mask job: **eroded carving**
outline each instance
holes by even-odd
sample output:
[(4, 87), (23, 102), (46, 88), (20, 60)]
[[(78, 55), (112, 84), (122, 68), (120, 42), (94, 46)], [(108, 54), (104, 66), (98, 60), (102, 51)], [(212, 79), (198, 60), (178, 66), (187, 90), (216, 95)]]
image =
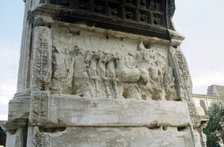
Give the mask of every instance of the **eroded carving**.
[(46, 147), (46, 146), (48, 143), (49, 142), (47, 137), (41, 132), (39, 131), (38, 127), (34, 127), (34, 131), (32, 145), (34, 147)]
[(200, 119), (195, 106), (194, 102), (191, 97), (192, 91), (192, 84), (190, 75), (188, 69), (186, 60), (183, 54), (179, 48), (180, 47), (172, 47), (171, 46), (170, 51), (172, 54), (173, 58), (175, 61), (176, 66), (179, 78), (180, 84), (181, 86), (179, 87), (180, 93), (180, 98), (188, 103), (188, 106), (189, 110), (193, 125), (195, 126), (199, 126), (200, 124)]
[(71, 93), (72, 91), (72, 83), (74, 70), (73, 69), (75, 58), (74, 59), (75, 52), (71, 52), (65, 49), (61, 51), (54, 47), (53, 50), (54, 54), (53, 55), (52, 61), (53, 65), (53, 75), (54, 77), (51, 84), (51, 89), (57, 91), (59, 91), (59, 93)]
[(173, 72), (172, 67), (171, 69), (170, 67), (166, 69), (163, 76), (163, 84), (165, 91), (165, 98), (168, 100), (179, 100), (179, 97), (178, 99), (175, 85), (175, 79), (173, 75)]
[(31, 124), (36, 125), (42, 125), (46, 124), (47, 113), (48, 111), (47, 112), (48, 104), (48, 100), (49, 96), (48, 93), (44, 92), (37, 92), (33, 94), (32, 103), (32, 109), (31, 118), (30, 120)]
[[(172, 69), (169, 64), (165, 53), (161, 53), (161, 51), (157, 51), (156, 47), (145, 47), (144, 43), (140, 42), (134, 51), (125, 53), (116, 51), (119, 49), (110, 52), (106, 49), (94, 49), (82, 48), (75, 44), (71, 47), (63, 47), (61, 44), (66, 43), (68, 40), (57, 40), (53, 48), (53, 73), (51, 87), (52, 93), (67, 94), (73, 94), (82, 97), (93, 97), (112, 98), (139, 99), (170, 100), (177, 100), (177, 97), (175, 84), (175, 80)], [(58, 41), (62, 43), (58, 45)]]
[(34, 48), (34, 70), (33, 75), (34, 73), (34, 81), (33, 83), (34, 87), (32, 87), (36, 90), (46, 90), (49, 88), (49, 84), (51, 77), (51, 48), (52, 44), (51, 41), (51, 31), (49, 28), (40, 26), (42, 27), (36, 27), (34, 30), (34, 44), (33, 42)]

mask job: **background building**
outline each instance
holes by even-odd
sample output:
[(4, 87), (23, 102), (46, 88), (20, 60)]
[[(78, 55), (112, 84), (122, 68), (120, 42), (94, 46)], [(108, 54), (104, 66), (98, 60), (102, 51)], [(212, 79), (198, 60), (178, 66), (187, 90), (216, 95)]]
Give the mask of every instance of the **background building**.
[(203, 116), (201, 115), (206, 115), (206, 112), (211, 105), (212, 103), (220, 101), (224, 101), (224, 86), (216, 85), (212, 85), (208, 87), (207, 91), (207, 95), (199, 94), (193, 94), (192, 97), (197, 107), (197, 109), (200, 115)]

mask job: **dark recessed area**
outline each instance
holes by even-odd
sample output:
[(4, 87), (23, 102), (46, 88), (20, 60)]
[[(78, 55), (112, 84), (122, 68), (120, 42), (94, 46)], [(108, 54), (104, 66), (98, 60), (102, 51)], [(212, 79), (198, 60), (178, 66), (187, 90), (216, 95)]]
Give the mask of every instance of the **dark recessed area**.
[(168, 11), (175, 11), (171, 7), (170, 0), (50, 0), (50, 4), (57, 5), (61, 6), (60, 17), (59, 16), (60, 21), (72, 23), (85, 23), (86, 25), (115, 30), (125, 32), (136, 34), (144, 35), (153, 37), (157, 37), (165, 39), (170, 40), (170, 36), (168, 30), (169, 29), (173, 29), (170, 24), (170, 14), (174, 14)]

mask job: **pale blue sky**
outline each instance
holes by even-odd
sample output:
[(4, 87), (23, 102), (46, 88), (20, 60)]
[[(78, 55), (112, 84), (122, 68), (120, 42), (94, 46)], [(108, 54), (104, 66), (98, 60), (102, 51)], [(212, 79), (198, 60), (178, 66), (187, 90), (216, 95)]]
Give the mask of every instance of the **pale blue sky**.
[[(191, 75), (194, 87), (192, 92), (197, 93), (206, 94), (207, 86), (214, 84), (224, 85), (224, 14), (224, 0), (176, 0), (176, 12), (174, 16), (174, 23), (177, 31), (186, 36), (186, 38), (181, 45), (188, 62)], [(21, 44), (22, 27), (24, 8), (24, 4), (23, 0), (8, 0), (1, 2), (0, 11), (0, 16), (1, 20), (0, 27), (0, 70), (1, 68), (0, 77), (0, 119), (6, 119), (7, 111), (7, 106), (9, 99), (12, 99), (16, 90), (17, 76), (19, 61), (20, 44)]]
[(0, 7), (0, 20), (1, 18), (0, 27), (0, 62), (0, 96), (0, 120), (8, 118), (6, 116), (8, 109), (8, 103), (9, 99), (12, 99), (14, 94), (16, 90), (17, 76), (19, 61), (19, 56), (21, 39), (22, 31), (23, 16), (24, 8), (24, 4), (23, 0), (9, 0), (5, 1), (2, 1)]
[(2, 80), (4, 81), (8, 79), (16, 80), (14, 79), (17, 78), (16, 72), (17, 74), (18, 60), (19, 55), (18, 54), (20, 49), (21, 35), (22, 30), (23, 14), (24, 4), (22, 0), (18, 0), (14, 1), (15, 0), (11, 0), (7, 1), (1, 1), (0, 14), (1, 21), (0, 26), (0, 55), (1, 59), (0, 66), (1, 71), (0, 74), (0, 81), (1, 87), (3, 85)]
[(182, 49), (186, 56), (189, 66), (193, 83), (193, 93), (207, 93), (207, 86), (214, 84), (224, 85), (224, 0), (176, 0), (177, 10), (174, 17), (174, 21), (177, 31), (185, 35), (186, 39), (182, 44)]
[(13, 44), (14, 43), (20, 42), (20, 38), (22, 29), (23, 16), (24, 8), (24, 4), (22, 0), (10, 0), (6, 1), (2, 1), (1, 3), (0, 16), (1, 20), (2, 20), (0, 24), (1, 26), (0, 31), (2, 32), (0, 35), (0, 40), (6, 42), (7, 44), (9, 40), (11, 40)]

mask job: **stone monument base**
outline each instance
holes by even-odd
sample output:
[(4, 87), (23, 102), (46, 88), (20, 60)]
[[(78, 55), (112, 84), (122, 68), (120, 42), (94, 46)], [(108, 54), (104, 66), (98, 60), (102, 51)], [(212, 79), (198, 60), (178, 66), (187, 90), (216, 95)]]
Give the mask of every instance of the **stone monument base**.
[[(26, 120), (21, 121), (21, 116), (13, 116), (14, 112), (18, 111), (22, 106), (23, 114), (27, 114), (26, 109), (28, 112), (28, 105), (20, 105), (18, 98), (11, 101), (9, 107), (15, 107), (11, 109), (10, 116), (14, 121), (18, 119), (17, 125), (21, 124), (21, 129), (7, 134), (8, 140), (13, 139), (14, 143), (7, 140), (8, 146), (18, 145), (22, 147), (27, 139), (27, 146), (37, 146), (40, 144), (46, 147), (62, 147), (75, 146), (84, 147), (88, 146), (95, 147), (134, 147), (139, 146), (144, 147), (190, 147), (197, 143), (200, 144), (200, 134), (189, 125), (190, 120), (188, 107), (186, 102), (178, 101), (165, 101), (145, 100), (123, 99), (88, 98), (66, 95), (61, 95), (37, 92), (31, 96), (34, 97), (37, 95), (45, 95), (48, 99), (43, 100), (41, 97), (33, 98), (32, 104), (35, 109), (35, 104), (41, 103), (45, 109), (46, 113), (45, 117), (38, 118), (33, 111), (30, 116), (30, 122), (27, 127)], [(18, 128), (18, 126), (8, 125), (8, 130), (13, 130), (13, 126)], [(27, 99), (21, 100), (24, 102), (30, 103)], [(37, 122), (42, 122), (39, 126), (35, 126)], [(28, 130), (28, 135), (24, 134), (24, 130)], [(20, 117), (20, 123), (18, 117)]]
[(116, 0), (26, 0), (23, 35), (18, 80), (17, 93), (14, 98), (9, 104), (9, 119), (6, 125), (7, 131), (7, 147), (138, 147), (202, 147), (202, 140), (201, 123), (191, 96), (192, 88), (191, 80), (185, 57), (180, 49), (180, 45), (184, 37), (175, 31), (171, 21), (175, 8), (174, 0), (124, 0), (120, 1)]
[[(143, 147), (194, 147), (194, 141), (191, 137), (192, 133), (190, 129), (185, 127), (181, 128), (171, 127), (160, 127), (151, 129), (146, 127), (69, 127), (64, 130), (60, 132), (56, 128), (55, 132), (39, 132), (38, 136), (42, 136), (42, 140), (41, 140), (45, 147), (67, 147), (71, 146), (84, 147), (138, 147), (136, 146)], [(33, 140), (40, 141), (39, 139)]]

